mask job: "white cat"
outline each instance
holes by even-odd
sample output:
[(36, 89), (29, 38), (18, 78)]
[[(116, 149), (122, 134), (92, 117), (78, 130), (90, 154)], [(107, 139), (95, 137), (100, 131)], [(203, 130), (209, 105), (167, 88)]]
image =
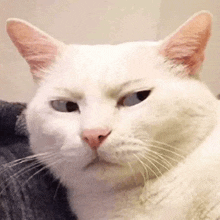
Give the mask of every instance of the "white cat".
[(211, 32), (211, 23), (212, 17), (208, 12), (202, 11), (191, 18), (173, 34), (164, 40), (157, 42), (132, 42), (115, 45), (66, 45), (54, 39), (27, 22), (17, 19), (8, 19), (7, 30), (9, 35), (23, 57), (27, 60), (34, 77), (39, 84), (39, 89), (27, 108), (27, 120), (32, 150), (37, 155), (38, 159), (48, 166), (57, 178), (67, 187), (70, 206), (80, 220), (123, 220), (127, 219), (146, 220), (179, 220), (220, 219), (220, 128), (219, 105), (217, 100), (199, 79), (199, 71), (204, 58), (204, 51)]

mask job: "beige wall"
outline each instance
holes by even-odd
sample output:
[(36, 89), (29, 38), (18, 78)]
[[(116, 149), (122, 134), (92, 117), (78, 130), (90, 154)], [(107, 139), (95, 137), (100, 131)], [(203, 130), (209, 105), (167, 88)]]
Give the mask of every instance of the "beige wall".
[(0, 0), (1, 11), (0, 28), (0, 99), (12, 101), (29, 101), (35, 90), (31, 75), (29, 73), (29, 69), (26, 63), (18, 53), (10, 41), (5, 31), (5, 22), (7, 18), (15, 17), (24, 19), (32, 23), (53, 36), (67, 43), (84, 43), (89, 44), (118, 43), (126, 41), (143, 40), (156, 40), (164, 37), (174, 30), (195, 12), (204, 9), (210, 10), (214, 15), (214, 26), (213, 36), (209, 45), (207, 53), (207, 58), (202, 75), (215, 94), (220, 93), (220, 78), (218, 59), (220, 36), (220, 31), (217, 29), (220, 16), (218, 9), (220, 5), (217, 0), (207, 1), (209, 0), (187, 0), (183, 1), (171, 0), (74, 0), (40, 0), (32, 1), (10, 0)]
[(5, 20), (10, 17), (15, 17), (27, 20), (65, 43), (83, 43), (90, 44), (117, 43), (125, 41), (144, 40), (155, 40), (157, 32), (157, 22), (159, 21), (161, 0), (153, 0), (149, 1), (137, 0), (77, 0), (38, 0), (34, 1), (4, 0), (0, 0), (2, 9), (1, 13), (0, 34), (0, 63), (2, 64), (0, 68), (0, 99), (4, 99), (12, 101), (27, 101), (33, 96), (34, 86), (28, 70), (28, 66), (18, 53), (10, 41), (5, 31)]

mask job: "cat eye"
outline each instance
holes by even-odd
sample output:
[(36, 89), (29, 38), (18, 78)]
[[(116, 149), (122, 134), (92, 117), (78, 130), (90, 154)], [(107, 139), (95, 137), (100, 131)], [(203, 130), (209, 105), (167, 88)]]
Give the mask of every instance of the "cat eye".
[(125, 106), (129, 106), (127, 107), (132, 106), (138, 104), (143, 101), (150, 95), (151, 91), (152, 90), (146, 90), (142, 91), (136, 92), (122, 98), (119, 102), (120, 105)]
[(54, 100), (50, 102), (51, 105), (53, 109), (57, 110), (55, 111), (64, 112), (71, 112), (78, 111), (79, 109), (79, 107), (77, 103), (69, 101), (61, 100)]

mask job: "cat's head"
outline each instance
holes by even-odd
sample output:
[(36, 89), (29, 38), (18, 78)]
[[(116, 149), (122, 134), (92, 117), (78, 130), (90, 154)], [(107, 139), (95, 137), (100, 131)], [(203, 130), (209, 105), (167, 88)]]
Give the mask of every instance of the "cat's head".
[(26, 22), (16, 19), (10, 19), (6, 27), (9, 35), (23, 57), (27, 60), (34, 77), (39, 82), (39, 89), (27, 108), (27, 122), (30, 135), (31, 146), (34, 153), (39, 154), (38, 158), (50, 166), (57, 176), (67, 184), (72, 185), (77, 175), (77, 182), (86, 181), (79, 175), (115, 182), (127, 181), (131, 179), (139, 183), (146, 179), (161, 175), (162, 173), (171, 169), (177, 162), (181, 160), (203, 140), (215, 124), (214, 97), (200, 81), (198, 76), (200, 68), (204, 58), (204, 51), (211, 32), (211, 15), (206, 12), (201, 12), (190, 19), (173, 34), (164, 40), (157, 42), (132, 42), (115, 45), (66, 45), (58, 41)]

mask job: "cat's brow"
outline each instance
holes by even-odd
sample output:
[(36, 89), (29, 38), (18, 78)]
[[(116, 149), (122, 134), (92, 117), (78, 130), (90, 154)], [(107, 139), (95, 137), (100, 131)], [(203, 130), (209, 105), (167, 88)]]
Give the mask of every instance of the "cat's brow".
[(120, 93), (127, 88), (131, 86), (134, 86), (136, 84), (144, 84), (145, 80), (143, 79), (135, 79), (137, 80), (132, 80), (125, 82), (121, 84), (119, 84), (115, 86), (110, 89), (107, 90), (109, 90), (108, 93), (111, 97), (115, 97), (116, 96)]
[(62, 92), (66, 94), (71, 97), (75, 98), (76, 99), (82, 99), (84, 96), (82, 92), (76, 91), (72, 91), (66, 88), (62, 88), (56, 87), (57, 88), (54, 88), (60, 92)]
[[(117, 97), (120, 93), (127, 89), (127, 88), (136, 86), (137, 85), (146, 85), (146, 79), (135, 79), (137, 80), (133, 80), (127, 81), (123, 83), (116, 85), (109, 87), (111, 86), (105, 86), (106, 93), (111, 97), (113, 98)], [(55, 89), (62, 93), (67, 94), (67, 95), (76, 99), (83, 99), (84, 95), (84, 93), (77, 90), (75, 90), (73, 91), (66, 88), (64, 88), (56, 87)]]

